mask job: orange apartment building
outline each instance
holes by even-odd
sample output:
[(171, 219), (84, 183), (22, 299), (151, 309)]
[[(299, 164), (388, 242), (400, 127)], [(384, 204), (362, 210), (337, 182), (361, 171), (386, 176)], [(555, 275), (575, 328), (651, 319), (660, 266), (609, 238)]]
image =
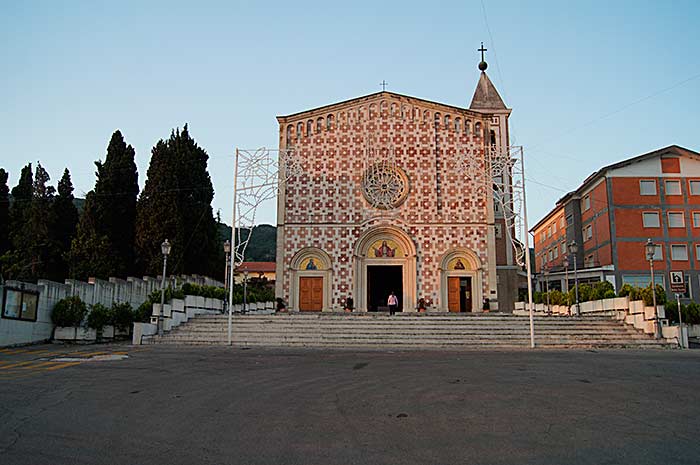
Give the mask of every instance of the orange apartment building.
[[(654, 262), (655, 282), (664, 286), (670, 293), (668, 271), (684, 271), (688, 291), (683, 298), (697, 300), (700, 296), (700, 153), (673, 145), (601, 168), (586, 179), (579, 188), (558, 200), (555, 207), (530, 230), (534, 236), (535, 266), (539, 288), (566, 290), (574, 287), (574, 258), (577, 263), (579, 284), (606, 280), (611, 282), (617, 291), (625, 282), (637, 286), (647, 286), (650, 281), (650, 267), (645, 255), (645, 245), (649, 237), (658, 247)], [(578, 245), (575, 258), (570, 251), (572, 240)]]

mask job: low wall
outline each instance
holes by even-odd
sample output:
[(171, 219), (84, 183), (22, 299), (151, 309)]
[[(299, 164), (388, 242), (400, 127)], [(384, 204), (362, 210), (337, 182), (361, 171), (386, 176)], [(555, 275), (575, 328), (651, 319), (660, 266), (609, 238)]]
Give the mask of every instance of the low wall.
[[(0, 347), (24, 344), (44, 342), (52, 339), (53, 327), (51, 320), (51, 312), (56, 302), (64, 298), (75, 295), (79, 296), (87, 305), (102, 304), (109, 307), (114, 303), (128, 303), (135, 309), (145, 301), (151, 292), (160, 289), (162, 277), (127, 277), (126, 279), (112, 278), (105, 280), (91, 278), (88, 282), (68, 279), (63, 283), (46, 280), (40, 280), (35, 284), (13, 281), (6, 281), (4, 286), (0, 286), (0, 304), (1, 306), (5, 287), (22, 288), (39, 293), (39, 297), (36, 321), (19, 320), (3, 317), (3, 308), (0, 308)], [(185, 283), (223, 287), (222, 283), (207, 277), (196, 275), (169, 276), (165, 283), (175, 287)]]

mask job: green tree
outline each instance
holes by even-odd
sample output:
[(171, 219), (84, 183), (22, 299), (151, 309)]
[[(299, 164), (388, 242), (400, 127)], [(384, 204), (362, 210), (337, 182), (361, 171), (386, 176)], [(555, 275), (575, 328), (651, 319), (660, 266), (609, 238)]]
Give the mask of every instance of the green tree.
[(54, 243), (53, 256), (51, 263), (51, 267), (48, 274), (49, 278), (55, 280), (62, 280), (69, 276), (69, 256), (71, 243), (76, 234), (76, 230), (78, 219), (78, 211), (74, 204), (73, 187), (69, 170), (66, 168), (61, 179), (58, 184), (57, 194), (52, 205), (52, 215), (53, 223), (51, 229), (51, 235)]
[(221, 264), (217, 264), (218, 235), (211, 205), (214, 191), (207, 169), (208, 154), (190, 137), (187, 125), (181, 130), (173, 130), (168, 141), (160, 140), (153, 148), (145, 185), (137, 205), (136, 238), (137, 255), (140, 268), (144, 273), (155, 274), (161, 272), (162, 260), (160, 244), (166, 237), (172, 244), (169, 271), (173, 273), (192, 273), (216, 275)]
[(97, 168), (95, 188), (87, 194), (83, 214), (78, 225), (76, 239), (72, 242), (71, 253), (72, 269), (75, 276), (81, 278), (92, 276), (103, 278), (110, 276), (124, 276), (134, 272), (134, 230), (138, 189), (138, 176), (135, 160), (135, 152), (132, 146), (126, 144), (120, 131), (116, 130), (110, 139), (104, 163), (100, 161), (94, 162)]
[(31, 166), (27, 165), (22, 171), (20, 182), (17, 187), (13, 188), (13, 207), (11, 211), (11, 227), (12, 249), (9, 253), (8, 270), (9, 275), (16, 279), (36, 280), (45, 276), (50, 264), (52, 245), (49, 230), (52, 222), (51, 209), (55, 189), (47, 184), (51, 178), (42, 165), (38, 163), (30, 189), (28, 181), (32, 180)]
[(4, 169), (0, 168), (0, 257), (10, 249), (9, 230), (9, 210), (10, 206), (9, 201), (9, 189), (7, 185), (8, 178), (8, 174)]

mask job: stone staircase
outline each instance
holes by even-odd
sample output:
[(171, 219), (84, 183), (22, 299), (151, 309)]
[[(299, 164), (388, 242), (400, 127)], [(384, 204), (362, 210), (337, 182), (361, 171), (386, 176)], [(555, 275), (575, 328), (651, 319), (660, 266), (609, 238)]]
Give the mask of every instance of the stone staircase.
[[(529, 317), (498, 313), (480, 314), (399, 314), (391, 317), (384, 313), (343, 314), (339, 313), (285, 314), (271, 315), (233, 315), (233, 345), (240, 347), (307, 347), (423, 349), (430, 348), (529, 348)], [(626, 324), (606, 317), (569, 317), (548, 316), (534, 318), (536, 347), (559, 348), (670, 348), (675, 346), (664, 340), (658, 341)], [(218, 345), (227, 345), (227, 315), (201, 315), (167, 333), (161, 338), (156, 335), (144, 338), (143, 344)]]

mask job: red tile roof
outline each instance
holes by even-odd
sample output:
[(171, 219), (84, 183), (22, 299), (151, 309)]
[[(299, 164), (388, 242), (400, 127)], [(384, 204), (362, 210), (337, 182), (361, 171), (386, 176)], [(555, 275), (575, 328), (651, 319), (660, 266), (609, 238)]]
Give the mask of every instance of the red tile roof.
[(238, 266), (237, 271), (243, 272), (244, 271), (262, 273), (274, 273), (276, 270), (276, 262), (244, 262)]

